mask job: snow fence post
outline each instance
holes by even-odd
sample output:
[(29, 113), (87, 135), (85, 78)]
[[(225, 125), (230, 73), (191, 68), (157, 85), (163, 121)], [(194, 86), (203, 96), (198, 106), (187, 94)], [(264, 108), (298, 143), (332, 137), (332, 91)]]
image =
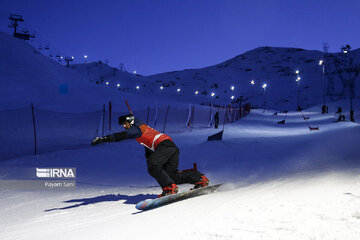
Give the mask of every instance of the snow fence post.
[(105, 123), (105, 104), (103, 104), (103, 117), (102, 132), (102, 137), (104, 137), (104, 133)]
[(164, 124), (163, 133), (165, 133), (166, 126), (168, 114), (169, 108), (170, 107), (168, 104), (167, 108), (165, 118)]
[(188, 119), (186, 125), (190, 130), (190, 132), (193, 126), (194, 116), (195, 107), (194, 109), (194, 106), (191, 104), (189, 104), (189, 112)]
[(214, 119), (213, 118), (214, 113), (213, 115), (213, 105), (211, 102), (210, 109), (210, 114), (209, 127), (211, 127), (213, 123)]
[(228, 113), (228, 108), (226, 108), (224, 119), (223, 123), (223, 127), (222, 131), (224, 131), (225, 125), (227, 123)]
[(189, 104), (189, 113), (188, 118), (186, 123), (186, 127), (189, 128), (190, 128), (191, 114), (192, 113), (191, 108), (191, 106), (193, 105)]
[(31, 103), (32, 117), (33, 121), (34, 137), (34, 153), (36, 156), (37, 152), (37, 143), (36, 138), (37, 140), (36, 135), (36, 126), (35, 121), (34, 108), (33, 103)]
[(157, 102), (156, 101), (155, 108), (155, 114), (154, 121), (153, 124), (155, 128), (157, 123), (158, 108)]
[(112, 107), (111, 101), (109, 101), (109, 130), (111, 133), (111, 121)]
[(190, 127), (192, 130), (194, 123), (194, 117), (195, 107), (196, 106), (192, 105), (192, 109), (191, 120), (190, 125), (191, 123)]

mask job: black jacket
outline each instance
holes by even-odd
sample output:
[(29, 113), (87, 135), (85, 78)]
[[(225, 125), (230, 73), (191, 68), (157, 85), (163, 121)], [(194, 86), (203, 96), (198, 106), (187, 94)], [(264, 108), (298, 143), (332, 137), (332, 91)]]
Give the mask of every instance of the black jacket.
[[(129, 129), (125, 129), (125, 131), (119, 132), (104, 137), (107, 138), (108, 142), (121, 141), (127, 139), (138, 138), (142, 136), (142, 132), (141, 131), (140, 126), (144, 124), (144, 123), (136, 119), (135, 119), (134, 123)], [(145, 148), (145, 156), (147, 160), (153, 152), (153, 151), (147, 148), (147, 147), (143, 147)]]

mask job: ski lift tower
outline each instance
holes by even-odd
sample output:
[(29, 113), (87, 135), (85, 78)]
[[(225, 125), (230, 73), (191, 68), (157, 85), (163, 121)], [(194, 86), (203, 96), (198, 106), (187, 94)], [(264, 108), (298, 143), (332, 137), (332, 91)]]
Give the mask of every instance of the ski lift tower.
[(71, 61), (72, 62), (74, 59), (74, 57), (65, 57), (64, 61), (65, 60), (67, 64), (66, 66), (67, 66), (68, 69)]
[(15, 14), (11, 14), (9, 18), (12, 22), (9, 26), (10, 28), (14, 28), (14, 31), (13, 36), (20, 39), (26, 40), (30, 40), (30, 38), (34, 38), (35, 36), (28, 34), (30, 33), (26, 30), (23, 31), (23, 33), (18, 33), (17, 31), (17, 27), (19, 26), (18, 22), (24, 22), (23, 17), (20, 15)]
[(17, 32), (18, 22), (24, 22), (23, 17), (21, 15), (11, 14), (9, 18), (9, 20), (13, 21), (9, 26), (10, 28), (14, 28), (14, 32), (13, 35), (15, 38), (15, 36)]

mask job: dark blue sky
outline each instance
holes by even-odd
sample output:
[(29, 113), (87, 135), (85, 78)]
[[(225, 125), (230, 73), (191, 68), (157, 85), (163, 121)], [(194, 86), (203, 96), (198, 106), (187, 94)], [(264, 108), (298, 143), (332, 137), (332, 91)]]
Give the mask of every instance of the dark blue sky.
[(90, 61), (103, 60), (107, 59), (111, 65), (116, 67), (123, 62), (128, 71), (136, 70), (138, 73), (146, 75), (169, 71), (203, 67), (219, 63), (254, 48), (262, 46), (295, 47), (322, 51), (322, 42), (328, 42), (331, 52), (337, 52), (342, 44), (350, 44), (354, 49), (360, 47), (360, 0), (212, 0), (104, 0), (100, 1), (84, 0), (1, 0), (0, 5), (0, 30), (10, 32), (7, 27), (9, 14), (14, 13), (23, 15), (26, 27), (37, 32), (37, 40), (44, 44), (49, 43), (55, 54), (55, 49), (64, 55), (75, 56), (75, 61), (82, 61), (84, 53), (88, 55)]

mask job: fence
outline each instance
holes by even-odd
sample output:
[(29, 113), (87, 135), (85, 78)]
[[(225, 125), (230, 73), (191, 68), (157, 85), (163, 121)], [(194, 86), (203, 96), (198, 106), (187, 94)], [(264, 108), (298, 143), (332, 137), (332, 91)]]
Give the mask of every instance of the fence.
[[(101, 110), (83, 113), (66, 113), (46, 110), (34, 107), (5, 110), (0, 111), (0, 160), (10, 159), (27, 155), (36, 154), (60, 150), (75, 149), (89, 147), (91, 140), (97, 136), (101, 136), (116, 132), (123, 131), (123, 127), (118, 124), (118, 117), (129, 112), (112, 112), (111, 103), (104, 106)], [(250, 110), (250, 105), (240, 108), (228, 108), (193, 105), (189, 105), (189, 107), (178, 107), (166, 106), (158, 107), (154, 106), (143, 109), (133, 110), (135, 117), (152, 127), (168, 134), (189, 131), (196, 129), (208, 128), (213, 126), (215, 112), (219, 112), (220, 118), (220, 124), (224, 123), (232, 122), (246, 115)]]

